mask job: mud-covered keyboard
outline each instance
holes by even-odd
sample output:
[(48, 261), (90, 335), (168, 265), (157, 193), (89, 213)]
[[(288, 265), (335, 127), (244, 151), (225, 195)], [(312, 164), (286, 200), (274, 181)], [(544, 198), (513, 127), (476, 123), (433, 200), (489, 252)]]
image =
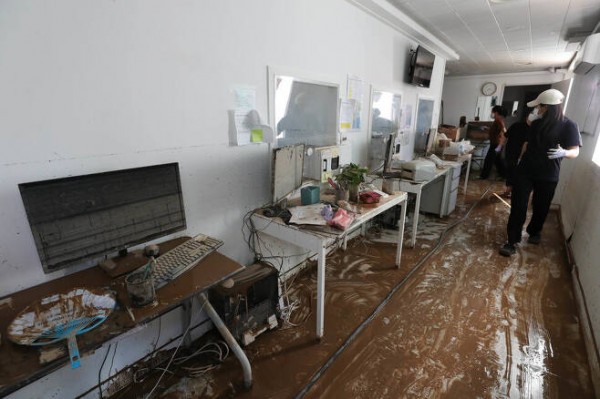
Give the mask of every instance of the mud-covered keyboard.
[(224, 241), (202, 234), (188, 240), (160, 256), (156, 259), (151, 271), (154, 282), (155, 289), (159, 289), (188, 270), (195, 266), (198, 262), (218, 248), (222, 245)]

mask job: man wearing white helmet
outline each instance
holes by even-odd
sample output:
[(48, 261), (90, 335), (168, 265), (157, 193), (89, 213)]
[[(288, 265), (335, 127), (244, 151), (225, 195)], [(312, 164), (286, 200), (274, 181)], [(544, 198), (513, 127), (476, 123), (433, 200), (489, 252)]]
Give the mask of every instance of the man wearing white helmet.
[(541, 231), (549, 210), (552, 199), (558, 182), (562, 158), (576, 158), (579, 154), (579, 149), (581, 145), (581, 138), (579, 130), (576, 124), (564, 116), (562, 104), (565, 96), (557, 89), (550, 89), (543, 92), (534, 100), (526, 104), (535, 109), (529, 116), (531, 124), (518, 166), (512, 191), (511, 210), (507, 226), (508, 241), (500, 248), (499, 253), (504, 256), (511, 256), (516, 252), (515, 245), (521, 241), (521, 232), (526, 219), (529, 198), (532, 192), (532, 217), (526, 229), (529, 236), (527, 241), (532, 244), (539, 244), (541, 239)]

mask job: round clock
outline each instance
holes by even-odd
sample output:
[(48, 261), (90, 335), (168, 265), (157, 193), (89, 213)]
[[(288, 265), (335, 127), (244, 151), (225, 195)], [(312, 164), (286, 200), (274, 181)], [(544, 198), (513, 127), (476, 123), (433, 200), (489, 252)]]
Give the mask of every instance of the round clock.
[(497, 87), (495, 83), (493, 82), (487, 82), (482, 86), (481, 90), (484, 95), (489, 96), (495, 93), (497, 89)]

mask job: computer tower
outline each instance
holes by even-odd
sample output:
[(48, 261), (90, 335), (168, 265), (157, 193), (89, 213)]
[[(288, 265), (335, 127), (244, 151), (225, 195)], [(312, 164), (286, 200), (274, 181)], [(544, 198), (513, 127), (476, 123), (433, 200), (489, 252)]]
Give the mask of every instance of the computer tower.
[(222, 284), (210, 290), (209, 295), (210, 301), (213, 306), (234, 337), (244, 345), (251, 344), (260, 333), (278, 327), (278, 271), (269, 265), (257, 263), (247, 267)]

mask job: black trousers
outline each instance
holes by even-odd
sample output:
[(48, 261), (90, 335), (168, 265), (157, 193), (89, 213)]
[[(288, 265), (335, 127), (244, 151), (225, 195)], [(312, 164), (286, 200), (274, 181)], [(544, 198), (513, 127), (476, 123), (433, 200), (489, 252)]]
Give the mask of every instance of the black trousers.
[(504, 177), (505, 173), (504, 162), (500, 154), (495, 151), (495, 146), (493, 149), (491, 144), (486, 155), (484, 162), (480, 175), (481, 178), (486, 179), (488, 178), (491, 172), (493, 165), (495, 164), (497, 172), (500, 177)]
[(533, 192), (532, 201), (532, 217), (526, 229), (527, 233), (531, 236), (540, 234), (550, 208), (551, 202), (555, 192), (558, 182), (543, 181), (516, 174), (512, 191), (511, 204), (511, 210), (507, 225), (508, 243), (513, 244), (520, 242), (522, 229), (526, 219), (530, 194)]

